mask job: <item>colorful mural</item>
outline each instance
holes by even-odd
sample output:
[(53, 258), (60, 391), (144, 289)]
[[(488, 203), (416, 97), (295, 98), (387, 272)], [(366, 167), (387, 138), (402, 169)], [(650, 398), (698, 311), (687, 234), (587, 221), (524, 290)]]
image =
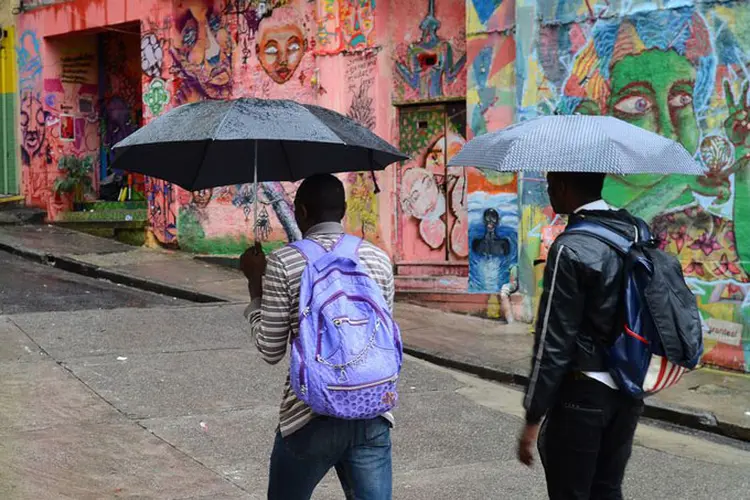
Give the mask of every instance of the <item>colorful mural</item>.
[[(174, 77), (171, 69), (174, 53), (172, 49), (172, 12), (153, 7), (141, 24), (141, 69), (142, 107), (143, 123), (145, 124), (171, 107), (175, 102), (175, 86), (180, 84), (181, 80)], [(158, 242), (168, 245), (173, 245), (177, 243), (178, 188), (157, 179), (145, 178), (145, 189), (148, 206), (149, 230)]]
[(703, 162), (707, 170), (704, 176), (636, 176), (608, 178), (605, 188), (605, 199), (615, 206), (627, 208), (651, 222), (665, 249), (676, 254), (683, 263), (686, 277), (699, 299), (708, 343), (703, 361), (750, 372), (750, 280), (748, 276), (750, 269), (750, 174), (748, 170), (749, 136), (746, 55), (750, 47), (739, 28), (750, 16), (748, 4), (704, 4), (667, 9), (645, 2), (609, 7), (603, 3), (555, 2), (539, 2), (542, 20), (523, 89), (523, 115), (552, 112), (591, 114), (609, 114), (676, 140)]
[[(505, 127), (513, 123), (515, 115), (515, 67), (516, 49), (513, 31), (515, 16), (515, 3), (511, 0), (472, 0), (467, 2), (467, 109), (469, 138)], [(471, 169), (468, 179), (469, 220), (469, 292), (497, 294), (510, 282), (512, 273), (518, 261), (518, 210), (517, 183), (515, 176), (499, 175)]]
[[(464, 27), (464, 6), (449, 2), (441, 2), (436, 8), (436, 0), (423, 0), (426, 13), (418, 26), (419, 34), (416, 38), (412, 36), (410, 27), (401, 27), (403, 22), (413, 20), (408, 12), (400, 12), (399, 18), (393, 20), (396, 39), (402, 39), (401, 32), (406, 31), (406, 41), (398, 44), (396, 48), (395, 72), (398, 78), (394, 80), (394, 100), (403, 102), (407, 101), (434, 100), (452, 96), (464, 97), (466, 90), (466, 61)], [(418, 4), (409, 4), (409, 9), (414, 9)], [(400, 11), (406, 6), (399, 5)], [(444, 34), (450, 37), (444, 39)], [(444, 10), (438, 12), (439, 7)]]
[[(172, 106), (207, 98), (240, 97), (286, 98), (292, 94), (297, 101), (314, 102), (316, 94), (311, 81), (315, 71), (311, 48), (315, 43), (312, 38), (313, 6), (304, 2), (264, 2), (256, 5), (249, 2), (191, 0), (180, 4), (174, 14), (176, 21), (171, 32), (171, 46), (174, 99)], [(259, 211), (257, 221), (252, 211), (256, 194), (250, 185), (240, 185), (191, 194), (176, 188), (175, 238), (183, 249), (202, 253), (225, 254), (239, 254), (251, 243), (255, 233), (264, 241), (281, 242), (297, 239), (301, 236), (294, 220), (292, 201), (295, 188), (293, 184), (265, 183), (260, 187), (258, 195)], [(156, 89), (150, 86), (154, 99), (166, 97), (161, 85)]]
[(28, 204), (43, 207), (51, 219), (70, 207), (71, 199), (53, 192), (54, 181), (62, 174), (58, 169), (59, 158), (68, 155), (97, 159), (100, 145), (97, 105), (98, 89), (98, 55), (96, 38), (92, 36), (78, 36), (64, 43), (59, 40), (47, 42), (47, 54), (55, 69), (49, 76), (43, 75), (42, 53), (40, 40), (34, 31), (26, 29), (21, 32), (17, 41), (16, 53), (19, 70), (20, 109), (19, 122), (21, 143), (20, 154), (23, 167), (22, 174), (22, 188)]
[[(379, 215), (377, 176), (382, 174), (358, 172), (349, 174), (346, 179), (348, 188), (347, 199), (347, 213), (346, 224), (348, 231), (367, 239), (372, 242), (377, 244), (381, 241), (378, 221)], [(376, 126), (375, 100), (373, 90), (376, 82), (377, 66), (376, 54), (370, 52), (357, 52), (346, 56), (346, 89), (351, 98), (346, 115), (369, 129), (374, 130)]]
[(375, 0), (321, 0), (317, 2), (316, 18), (318, 27), (317, 32), (315, 53), (322, 55), (331, 55), (343, 52), (359, 51), (375, 47), (374, 17), (375, 13)]
[(510, 282), (512, 268), (517, 265), (518, 255), (518, 226), (519, 222), (516, 178), (514, 174), (485, 173), (472, 169), (469, 173), (469, 185), (473, 188), (468, 194), (469, 242), (469, 292), (498, 293), (502, 286)]
[(441, 262), (466, 259), (468, 255), (468, 221), (466, 190), (467, 169), (446, 166), (447, 160), (460, 150), (464, 143), (465, 115), (462, 105), (435, 105), (423, 107), (402, 109), (399, 124), (401, 150), (414, 159), (402, 165), (398, 172), (399, 219), (398, 224), (400, 251), (399, 258), (403, 260)]

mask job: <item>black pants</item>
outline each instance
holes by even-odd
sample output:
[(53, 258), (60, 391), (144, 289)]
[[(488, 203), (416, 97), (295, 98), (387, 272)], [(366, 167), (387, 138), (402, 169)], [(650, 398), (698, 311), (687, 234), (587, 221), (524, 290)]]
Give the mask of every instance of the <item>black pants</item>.
[(539, 449), (546, 476), (549, 497), (553, 500), (619, 500), (623, 499), (621, 486), (625, 469), (631, 453), (634, 432), (643, 409), (643, 403), (592, 379), (581, 375), (565, 381), (562, 385), (558, 402), (549, 412), (542, 426), (539, 442)]

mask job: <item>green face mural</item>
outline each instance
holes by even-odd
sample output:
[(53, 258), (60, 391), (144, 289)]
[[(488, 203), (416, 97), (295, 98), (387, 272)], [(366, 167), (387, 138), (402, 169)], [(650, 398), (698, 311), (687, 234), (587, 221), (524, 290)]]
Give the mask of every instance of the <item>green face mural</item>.
[[(614, 176), (606, 179), (604, 200), (646, 219), (661, 243), (661, 248), (679, 257), (686, 279), (698, 298), (706, 333), (704, 362), (750, 372), (750, 180), (750, 111), (745, 56), (750, 50), (749, 40), (740, 36), (742, 29), (734, 20), (750, 13), (750, 5), (726, 7), (640, 7), (638, 13), (615, 13), (590, 23), (561, 23), (546, 20), (538, 27), (539, 39), (534, 51), (542, 72), (528, 76), (523, 103), (533, 114), (556, 108), (561, 113), (600, 114), (611, 115), (679, 142), (705, 166), (704, 176)], [(547, 220), (533, 227), (543, 227)]]
[[(689, 61), (675, 51), (650, 50), (640, 54), (627, 56), (611, 67), (610, 96), (607, 103), (607, 113), (637, 126), (660, 134), (679, 142), (694, 155), (698, 149), (701, 134), (693, 107), (693, 93), (695, 82), (695, 69)], [(693, 194), (699, 187), (696, 176), (668, 176), (636, 175), (625, 177), (620, 176), (608, 178), (605, 187), (605, 198), (614, 205), (628, 208), (648, 219), (666, 210), (692, 204), (695, 200)], [(576, 111), (582, 114), (599, 114), (599, 108), (593, 101), (584, 100)]]

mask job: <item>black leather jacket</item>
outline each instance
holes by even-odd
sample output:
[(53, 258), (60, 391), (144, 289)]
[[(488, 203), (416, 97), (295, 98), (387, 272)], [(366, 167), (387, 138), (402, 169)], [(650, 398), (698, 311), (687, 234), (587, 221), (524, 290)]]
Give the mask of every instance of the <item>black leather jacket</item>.
[[(544, 273), (544, 284), (537, 317), (535, 342), (530, 378), (524, 401), (527, 423), (538, 423), (556, 401), (558, 389), (566, 376), (573, 371), (607, 371), (602, 346), (612, 342), (622, 319), (622, 258), (608, 245), (592, 236), (562, 232), (554, 242), (549, 251)], [(635, 236), (636, 221), (626, 210), (614, 211), (588, 211), (570, 216), (569, 225), (583, 217), (602, 223), (632, 240)]]

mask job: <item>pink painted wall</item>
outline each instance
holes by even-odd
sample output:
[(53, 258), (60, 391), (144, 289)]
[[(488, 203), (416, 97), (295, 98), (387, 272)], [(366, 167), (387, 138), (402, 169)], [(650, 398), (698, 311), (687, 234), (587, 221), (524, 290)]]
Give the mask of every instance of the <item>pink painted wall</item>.
[(392, 0), (377, 7), (378, 26), (383, 26), (383, 63), (380, 68), (380, 80), (390, 87), (388, 101), (381, 101), (387, 108), (391, 141), (411, 156), (411, 160), (393, 170), (391, 179), (394, 187), (391, 193), (390, 212), (393, 225), (390, 233), (393, 244), (393, 254), (398, 261), (422, 265), (437, 265), (440, 273), (462, 272), (459, 267), (446, 271), (445, 264), (465, 264), (467, 254), (465, 189), (466, 179), (464, 170), (446, 168), (445, 163), (463, 143), (466, 126), (465, 110), (466, 78), (465, 6), (446, 0), (423, 0), (408, 3)]
[[(28, 26), (33, 34), (29, 53), (44, 64), (44, 76), (28, 63), (28, 86), (33, 88), (41, 103), (49, 93), (44, 90), (44, 80), (57, 78), (56, 59), (46, 56), (51, 38), (59, 35), (63, 45), (70, 46), (75, 31), (103, 28), (138, 19), (141, 24), (141, 87), (144, 123), (177, 105), (202, 99), (239, 97), (286, 98), (323, 105), (348, 114), (384, 137), (391, 138), (390, 84), (376, 77), (382, 68), (390, 68), (390, 58), (381, 53), (375, 23), (375, 4), (373, 0), (266, 1), (264, 12), (249, 2), (232, 0), (82, 0), (37, 8), (19, 16), (20, 33)], [(250, 211), (254, 194), (248, 186), (232, 186), (190, 194), (176, 187), (152, 179), (146, 186), (152, 231), (158, 241), (202, 253), (238, 253), (251, 241), (253, 230), (253, 215)], [(391, 173), (379, 173), (378, 182), (382, 192), (375, 197), (371, 175), (343, 175), (349, 195), (348, 228), (387, 248), (390, 244), (390, 211)], [(268, 183), (261, 189), (261, 231), (267, 242), (281, 242), (298, 235), (291, 207), (296, 187), (292, 184)], [(48, 193), (55, 173), (40, 159), (34, 188), (26, 189), (29, 203), (49, 208)]]
[(54, 220), (61, 212), (71, 208), (71, 197), (55, 195), (53, 187), (55, 180), (59, 177), (58, 162), (62, 157), (71, 155), (92, 160), (94, 165), (92, 178), (95, 191), (98, 184), (98, 158), (100, 147), (98, 104), (98, 47), (94, 29), (137, 19), (144, 2), (131, 0), (125, 1), (79, 0), (74, 2), (38, 7), (17, 17), (16, 55), (19, 66), (19, 90), (20, 94), (19, 135), (21, 139), (22, 175), (22, 188), (27, 204), (45, 209), (49, 218)]

